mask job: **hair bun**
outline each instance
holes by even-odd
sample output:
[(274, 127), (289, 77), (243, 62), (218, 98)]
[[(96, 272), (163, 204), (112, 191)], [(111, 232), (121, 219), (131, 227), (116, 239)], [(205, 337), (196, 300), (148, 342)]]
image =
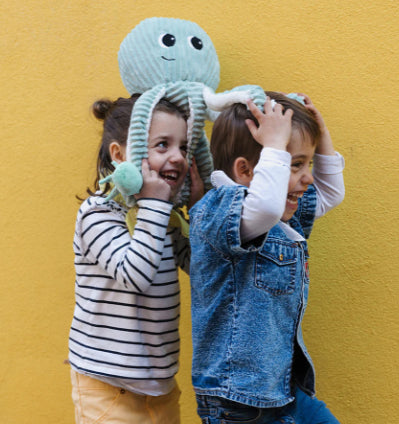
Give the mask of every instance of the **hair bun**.
[(100, 120), (104, 120), (115, 103), (108, 99), (100, 99), (95, 102), (92, 106), (92, 110), (95, 117)]

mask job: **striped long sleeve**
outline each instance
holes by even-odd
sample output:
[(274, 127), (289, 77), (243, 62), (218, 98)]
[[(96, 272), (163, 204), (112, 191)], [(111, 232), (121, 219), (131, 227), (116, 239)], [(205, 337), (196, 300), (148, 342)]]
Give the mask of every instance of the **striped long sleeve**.
[[(69, 342), (71, 366), (78, 371), (114, 378), (124, 378), (140, 380), (163, 379), (171, 378), (177, 371), (179, 348), (178, 326), (180, 313), (180, 293), (177, 273), (178, 251), (176, 229), (167, 228), (172, 203), (151, 199), (141, 199), (138, 203), (137, 223), (131, 237), (125, 221), (127, 211), (114, 201), (106, 203), (99, 197), (91, 197), (83, 203), (78, 213), (74, 242), (76, 278), (75, 285), (75, 295), (76, 301)], [(180, 258), (186, 258), (189, 254), (189, 247), (180, 246)]]
[(172, 203), (156, 200), (140, 199), (136, 225), (132, 238), (127, 229), (124, 216), (116, 214), (114, 210), (109, 210), (106, 203), (100, 207), (92, 208), (81, 216), (80, 227), (77, 235), (81, 240), (81, 251), (76, 253), (81, 254), (99, 267), (104, 270), (106, 274), (128, 289), (138, 293), (146, 292), (152, 282), (161, 262), (169, 218), (172, 207)]

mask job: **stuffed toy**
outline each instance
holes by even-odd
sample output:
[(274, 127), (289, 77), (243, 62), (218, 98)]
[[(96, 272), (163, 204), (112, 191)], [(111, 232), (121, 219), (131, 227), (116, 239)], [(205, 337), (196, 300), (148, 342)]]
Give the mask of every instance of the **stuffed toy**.
[[(245, 103), (250, 97), (258, 107), (262, 108), (266, 97), (262, 88), (255, 85), (241, 86), (217, 95), (215, 91), (220, 81), (220, 68), (218, 58), (211, 39), (197, 24), (189, 21), (171, 18), (153, 17), (142, 21), (128, 34), (121, 44), (118, 56), (121, 78), (130, 95), (137, 93), (142, 94), (133, 107), (128, 135), (126, 154), (126, 161), (116, 166), (114, 173), (106, 177), (102, 182), (111, 182), (115, 185), (107, 199), (113, 198), (120, 193), (129, 207), (135, 204), (134, 194), (138, 193), (142, 185), (141, 168), (142, 159), (147, 157), (147, 141), (153, 109), (161, 98), (165, 98), (185, 111), (189, 117), (187, 123), (188, 129), (187, 133), (188, 145), (187, 159), (190, 167), (194, 157), (206, 191), (211, 187), (210, 177), (213, 167), (207, 138), (204, 129), (205, 119), (213, 121), (221, 110), (235, 103)], [(182, 188), (174, 200), (175, 206), (182, 206), (188, 203), (190, 192), (190, 181), (188, 175)]]

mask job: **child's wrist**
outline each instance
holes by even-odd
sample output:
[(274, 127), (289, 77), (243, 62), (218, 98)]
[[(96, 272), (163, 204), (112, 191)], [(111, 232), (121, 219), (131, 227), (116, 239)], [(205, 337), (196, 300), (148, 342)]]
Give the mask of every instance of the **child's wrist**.
[(327, 128), (326, 131), (322, 133), (321, 137), (317, 146), (315, 153), (326, 155), (334, 155), (335, 151), (331, 137), (329, 132)]
[(263, 148), (270, 148), (278, 150), (286, 151), (287, 149), (287, 140), (274, 140), (272, 141), (267, 141), (263, 143), (259, 143), (261, 144)]

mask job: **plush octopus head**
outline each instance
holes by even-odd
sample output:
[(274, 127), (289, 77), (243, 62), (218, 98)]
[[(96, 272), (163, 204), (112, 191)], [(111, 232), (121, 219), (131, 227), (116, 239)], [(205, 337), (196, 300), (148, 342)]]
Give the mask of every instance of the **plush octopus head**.
[(210, 38), (203, 29), (193, 22), (171, 18), (152, 17), (144, 20), (135, 27), (122, 42), (118, 56), (120, 70), (123, 83), (130, 94), (137, 93), (143, 93), (157, 85), (180, 81), (187, 81), (201, 83), (215, 90), (219, 84), (220, 66), (214, 46)]

